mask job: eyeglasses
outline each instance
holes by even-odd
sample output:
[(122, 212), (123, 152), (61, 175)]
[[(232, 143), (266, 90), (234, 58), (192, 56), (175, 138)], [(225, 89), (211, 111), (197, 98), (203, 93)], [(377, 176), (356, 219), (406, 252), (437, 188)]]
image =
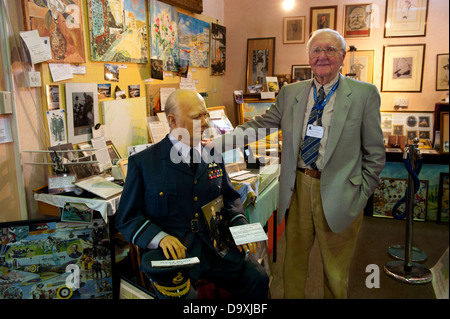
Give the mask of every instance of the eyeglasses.
[(314, 47), (309, 51), (309, 55), (313, 58), (318, 58), (323, 50), (328, 57), (335, 57), (341, 49), (337, 48), (333, 46), (329, 46), (324, 49), (320, 47)]

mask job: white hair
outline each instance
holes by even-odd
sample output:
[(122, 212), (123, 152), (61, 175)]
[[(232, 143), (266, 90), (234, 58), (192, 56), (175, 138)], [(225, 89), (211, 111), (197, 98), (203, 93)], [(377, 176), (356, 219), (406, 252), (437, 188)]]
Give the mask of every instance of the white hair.
[(316, 37), (323, 34), (327, 34), (336, 38), (340, 46), (340, 49), (346, 51), (346, 43), (344, 39), (340, 33), (334, 30), (327, 28), (323, 28), (325, 29), (319, 29), (313, 32), (307, 44), (307, 51), (308, 53), (310, 49), (310, 45)]

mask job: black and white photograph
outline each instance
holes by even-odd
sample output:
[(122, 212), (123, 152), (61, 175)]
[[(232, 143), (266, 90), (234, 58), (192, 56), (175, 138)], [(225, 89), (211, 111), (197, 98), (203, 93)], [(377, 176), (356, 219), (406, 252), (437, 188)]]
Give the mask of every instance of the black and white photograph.
[(48, 110), (55, 110), (60, 108), (60, 100), (59, 89), (59, 85), (47, 85), (47, 102)]
[(92, 127), (99, 121), (98, 102), (97, 83), (66, 83), (66, 99), (67, 119), (68, 141), (75, 144), (88, 141), (92, 136)]
[(58, 109), (60, 110), (53, 110), (47, 111), (47, 120), (50, 136), (50, 146), (53, 146), (61, 144), (67, 144), (66, 125), (65, 114), (65, 110)]

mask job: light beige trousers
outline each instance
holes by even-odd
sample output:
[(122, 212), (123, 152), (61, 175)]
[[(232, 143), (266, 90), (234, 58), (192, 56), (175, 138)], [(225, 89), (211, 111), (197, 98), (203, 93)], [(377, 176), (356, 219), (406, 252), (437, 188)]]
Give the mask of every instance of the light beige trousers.
[(309, 265), (310, 253), (316, 237), (317, 239), (323, 263), (324, 289), (324, 298), (331, 298), (342, 299), (347, 297), (348, 275), (357, 237), (363, 217), (361, 213), (347, 229), (340, 233), (333, 233), (328, 225), (323, 212), (320, 193), (320, 180), (307, 176), (303, 173), (297, 171), (296, 183), (286, 223), (286, 252), (284, 262), (284, 297), (288, 299), (298, 299), (305, 298), (305, 291)]

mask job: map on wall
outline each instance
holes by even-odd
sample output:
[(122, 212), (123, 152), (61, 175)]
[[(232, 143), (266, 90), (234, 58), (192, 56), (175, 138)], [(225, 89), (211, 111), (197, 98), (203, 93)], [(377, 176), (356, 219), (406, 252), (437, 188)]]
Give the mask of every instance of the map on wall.
[(70, 1), (56, 0), (41, 1), (33, 0), (23, 0), (25, 23), (26, 30), (37, 30), (41, 37), (46, 37), (49, 41), (53, 59), (46, 62), (85, 63), (85, 55), (83, 31), (83, 22), (81, 0), (74, 0)]
[(147, 40), (147, 29), (145, 7), (145, 0), (126, 0), (118, 1), (96, 0), (87, 0), (89, 23), (89, 29), (91, 44), (91, 60), (96, 61), (117, 62), (144, 63), (148, 63)]
[(180, 61), (189, 61), (189, 66), (194, 67), (208, 67), (209, 59), (209, 23), (194, 18), (183, 14), (179, 13), (178, 28), (178, 32), (180, 55)]
[(179, 62), (177, 18), (177, 12), (176, 8), (156, 0), (150, 0), (149, 5), (149, 15), (151, 39), (151, 59), (162, 60), (163, 68), (164, 71), (177, 71)]

